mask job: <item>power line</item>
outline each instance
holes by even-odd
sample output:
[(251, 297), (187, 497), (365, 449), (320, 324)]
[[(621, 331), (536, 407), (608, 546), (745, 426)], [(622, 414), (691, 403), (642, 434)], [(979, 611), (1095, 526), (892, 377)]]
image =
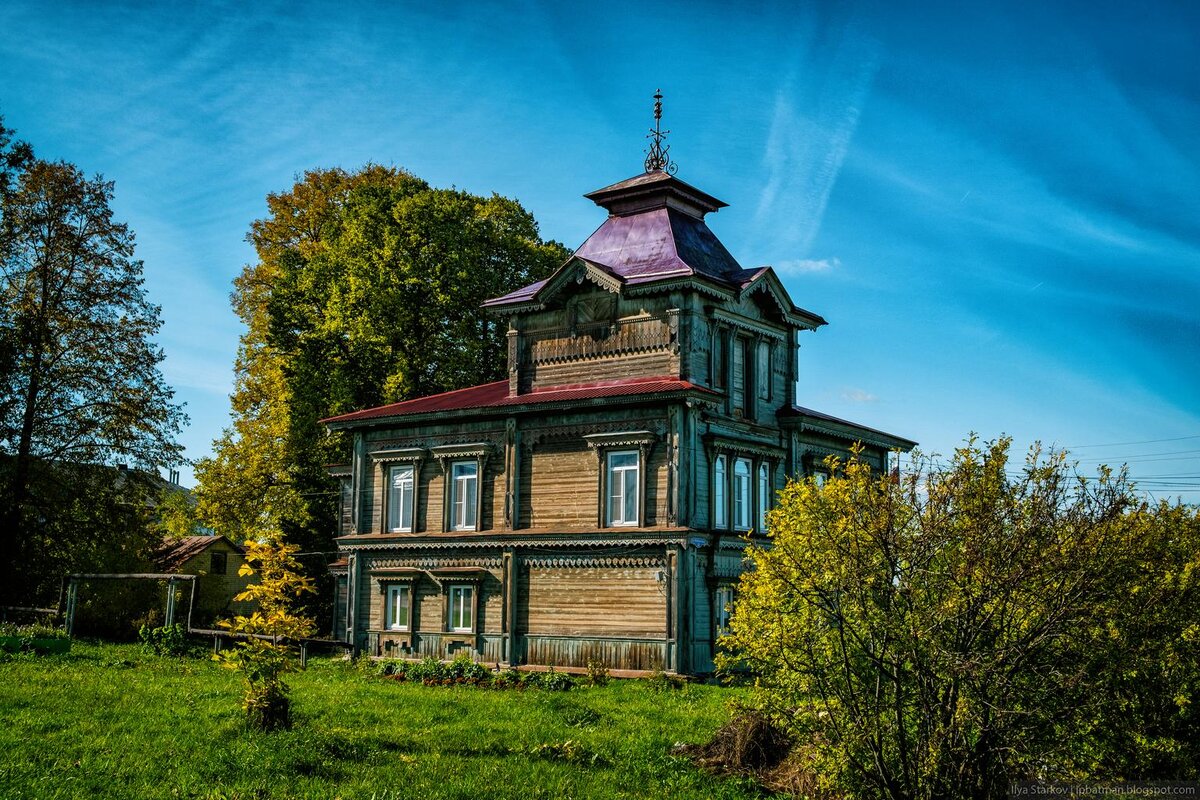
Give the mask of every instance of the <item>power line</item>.
[(1159, 443), (1179, 441), (1194, 439), (1200, 439), (1200, 434), (1173, 438), (1152, 440), (1144, 440), (1127, 442), (1100, 444), (1078, 445), (1068, 446), (1064, 449), (1073, 450), (1100, 447), (1113, 447), (1155, 443)]

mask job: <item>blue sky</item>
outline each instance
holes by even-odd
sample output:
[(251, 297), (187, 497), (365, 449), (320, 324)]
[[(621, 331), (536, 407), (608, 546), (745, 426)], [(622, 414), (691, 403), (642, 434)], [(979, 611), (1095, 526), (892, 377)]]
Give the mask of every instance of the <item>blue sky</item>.
[(305, 168), (375, 162), (403, 166), (435, 184), (515, 197), (536, 215), (544, 234), (575, 247), (601, 222), (601, 212), (581, 194), (640, 172), (653, 91), (661, 86), (679, 176), (729, 203), (709, 224), (744, 266), (775, 265), (798, 304), (826, 316), (831, 325), (802, 338), (799, 403), (919, 440), (925, 450), (947, 454), (970, 432), (1073, 447), (1084, 473), (1124, 460), (1154, 495), (1200, 501), (1200, 185), (1200, 5), (1189, 3), (743, 3), (458, 3), (49, 4), (9, 0), (0, 7), (0, 114), (45, 157), (66, 159), (116, 181), (116, 213), (136, 231), (151, 298), (163, 307), (164, 372), (193, 419), (184, 440), (191, 457), (203, 456), (226, 421), (239, 325), (228, 305), (229, 282), (254, 255), (243, 237), (271, 191), (285, 190)]

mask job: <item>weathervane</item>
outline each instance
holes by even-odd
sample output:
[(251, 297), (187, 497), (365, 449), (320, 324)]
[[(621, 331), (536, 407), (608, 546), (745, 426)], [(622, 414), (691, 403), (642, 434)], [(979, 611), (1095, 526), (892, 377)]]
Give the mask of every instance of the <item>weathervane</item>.
[(677, 165), (671, 161), (668, 155), (670, 147), (663, 143), (665, 137), (670, 131), (661, 130), (662, 98), (661, 90), (657, 90), (654, 96), (655, 100), (654, 110), (655, 126), (646, 137), (652, 139), (652, 143), (648, 151), (644, 164), (646, 172), (663, 171), (673, 176), (677, 171)]

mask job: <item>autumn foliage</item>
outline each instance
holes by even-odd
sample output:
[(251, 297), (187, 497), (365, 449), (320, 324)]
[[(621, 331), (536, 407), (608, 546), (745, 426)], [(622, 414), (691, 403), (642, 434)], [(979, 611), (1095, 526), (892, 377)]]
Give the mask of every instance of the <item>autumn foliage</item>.
[(721, 666), (755, 673), (757, 706), (791, 734), (793, 763), (809, 773), (825, 796), (908, 798), (990, 798), (1006, 796), (1012, 780), (1113, 780), (1187, 777), (1199, 766), (1200, 718), (1195, 702), (1200, 680), (1200, 519), (1195, 508), (1141, 501), (1123, 472), (1103, 471), (1097, 480), (1079, 478), (1064, 454), (1032, 450), (1021, 468), (1009, 466), (1009, 439), (983, 445), (971, 439), (945, 467), (920, 457), (907, 475), (882, 476), (857, 459), (829, 462), (834, 477), (822, 485), (810, 480), (789, 484), (769, 517), (770, 545), (747, 550), (754, 567), (741, 581)]
[(295, 556), (299, 548), (276, 537), (268, 537), (260, 541), (248, 540), (245, 545), (245, 562), (239, 570), (240, 575), (258, 575), (259, 579), (236, 597), (237, 601), (253, 601), (258, 609), (248, 616), (239, 616), (219, 624), (235, 633), (251, 637), (238, 642), (236, 647), (216, 656), (226, 666), (240, 671), (245, 679), (246, 689), (243, 703), (249, 725), (264, 730), (290, 727), (291, 718), (288, 690), (282, 676), (296, 668), (294, 641), (315, 636), (315, 622), (295, 611), (296, 602), (306, 593), (314, 591), (311, 579), (302, 574)]

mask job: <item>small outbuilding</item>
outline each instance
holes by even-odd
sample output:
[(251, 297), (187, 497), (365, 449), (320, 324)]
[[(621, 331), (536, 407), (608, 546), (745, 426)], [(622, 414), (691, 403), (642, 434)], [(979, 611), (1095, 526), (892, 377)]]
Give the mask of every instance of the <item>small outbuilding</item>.
[(252, 582), (253, 577), (238, 574), (245, 560), (243, 548), (225, 537), (218, 536), (189, 536), (178, 538), (166, 538), (153, 557), (156, 566), (161, 573), (198, 575), (192, 621), (193, 625), (204, 626), (231, 615), (249, 613), (253, 608), (253, 603), (233, 599)]

